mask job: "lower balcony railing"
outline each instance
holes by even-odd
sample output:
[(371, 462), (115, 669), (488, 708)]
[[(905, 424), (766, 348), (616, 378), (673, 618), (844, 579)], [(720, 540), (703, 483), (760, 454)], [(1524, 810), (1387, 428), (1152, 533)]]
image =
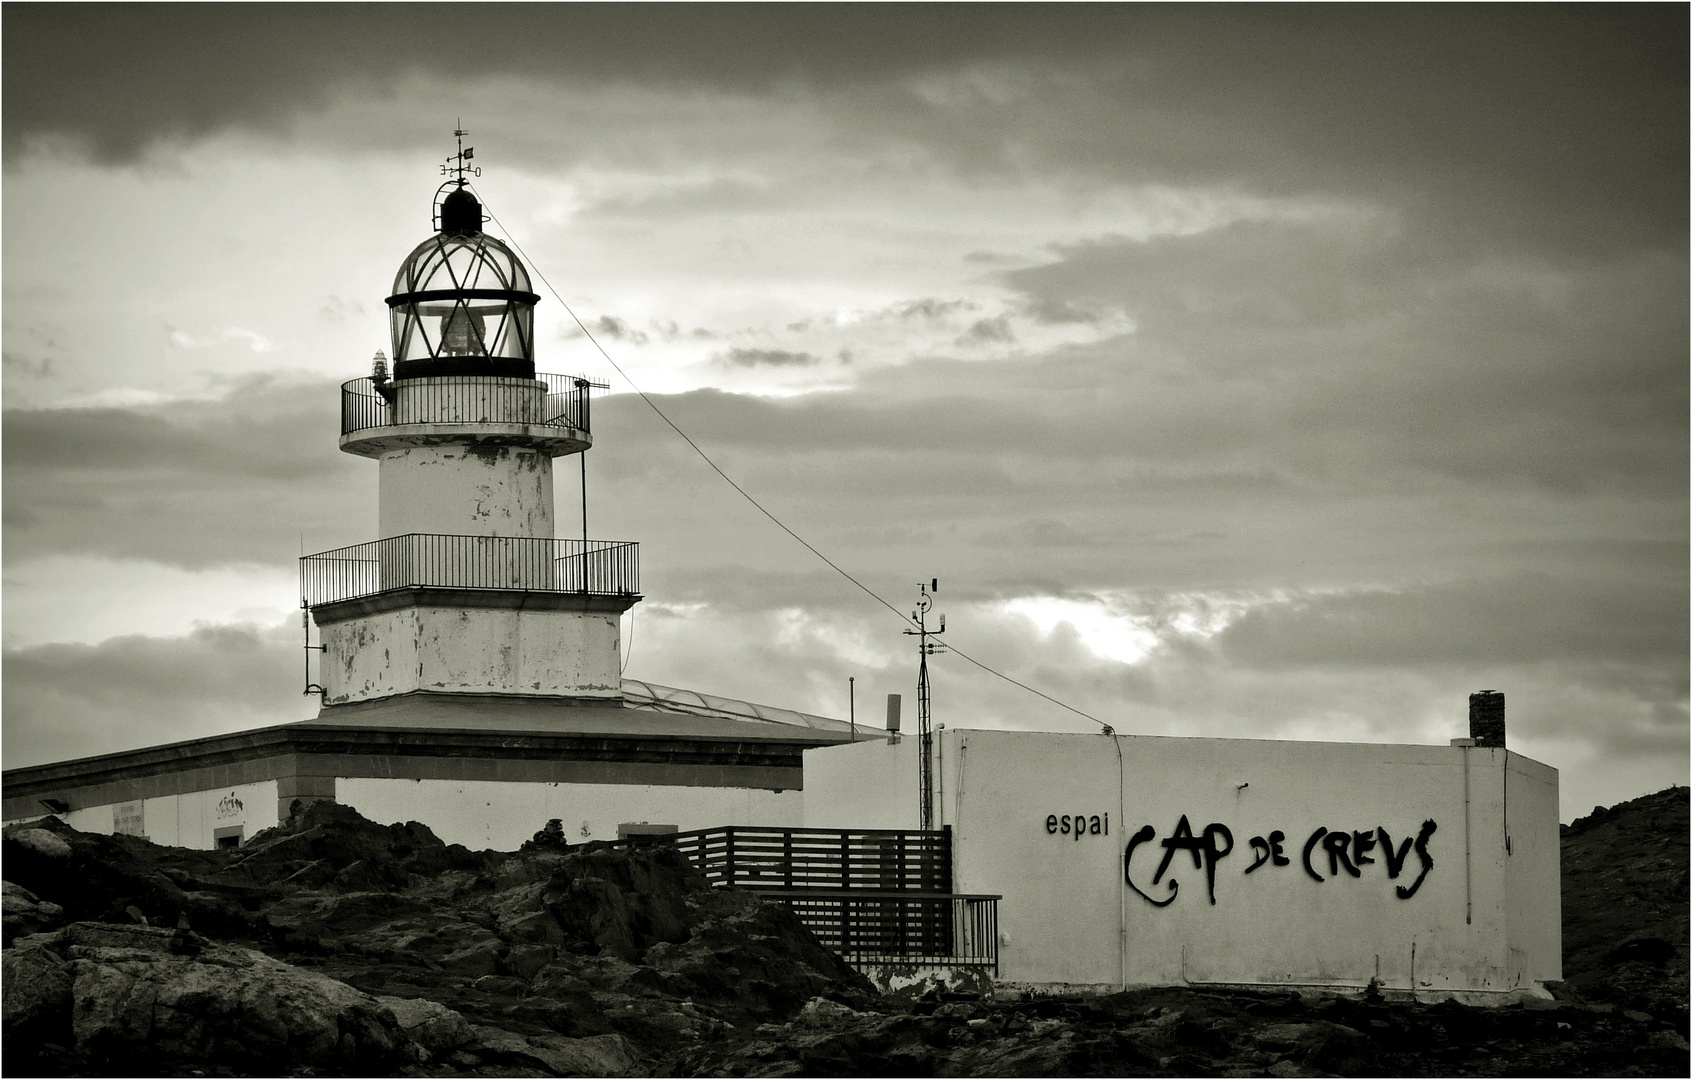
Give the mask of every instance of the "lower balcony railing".
[(638, 544), (629, 542), (426, 534), (407, 534), (303, 557), (300, 561), (301, 596), (309, 607), (410, 587), (519, 590), (541, 592), (631, 595), (638, 593)]

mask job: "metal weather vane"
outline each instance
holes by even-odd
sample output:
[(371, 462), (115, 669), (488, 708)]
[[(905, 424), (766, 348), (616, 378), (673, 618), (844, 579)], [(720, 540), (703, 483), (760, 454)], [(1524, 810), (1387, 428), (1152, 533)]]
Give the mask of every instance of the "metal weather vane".
[(467, 182), (465, 178), (467, 174), (471, 176), (481, 176), (481, 168), (467, 164), (474, 158), (474, 147), (464, 147), (463, 138), (470, 133), (461, 127), (455, 127), (454, 133), (457, 143), (457, 154), (446, 157), (446, 163), (440, 167), (442, 175), (453, 176), (458, 186), (463, 187)]

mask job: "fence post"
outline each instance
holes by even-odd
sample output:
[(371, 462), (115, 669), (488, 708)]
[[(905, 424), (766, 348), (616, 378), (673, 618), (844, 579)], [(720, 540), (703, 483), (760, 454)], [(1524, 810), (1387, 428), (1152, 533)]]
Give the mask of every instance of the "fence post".
[(736, 871), (735, 862), (734, 835), (734, 826), (728, 826), (725, 831), (726, 835), (726, 854), (725, 870), (727, 884), (731, 886), (735, 884)]
[(909, 901), (902, 897), (895, 900), (898, 913), (898, 939), (895, 955), (908, 955), (913, 951), (911, 947), (909, 921)]
[(783, 836), (784, 840), (783, 852), (784, 884), (786, 888), (793, 888), (792, 830), (784, 830)]

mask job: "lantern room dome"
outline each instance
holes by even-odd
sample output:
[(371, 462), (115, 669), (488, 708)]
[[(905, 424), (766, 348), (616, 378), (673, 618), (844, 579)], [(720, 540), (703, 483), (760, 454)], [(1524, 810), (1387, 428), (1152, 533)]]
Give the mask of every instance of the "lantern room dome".
[(491, 375), (520, 378), (534, 377), (533, 308), (538, 301), (525, 266), (507, 245), (481, 231), (481, 205), (462, 186), (449, 194), (440, 207), (440, 231), (417, 246), (399, 267), (389, 304), (395, 379), (442, 375)]

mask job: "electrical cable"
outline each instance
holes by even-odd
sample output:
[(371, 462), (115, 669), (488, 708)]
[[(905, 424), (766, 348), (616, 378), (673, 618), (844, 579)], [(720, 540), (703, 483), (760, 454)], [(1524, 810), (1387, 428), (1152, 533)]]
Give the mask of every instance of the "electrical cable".
[[(661, 409), (616, 362), (550, 282), (535, 261), (530, 258), (483, 199), (482, 204), (488, 215), (506, 235), (507, 240), (568, 314), (591, 344), (656, 415), (694, 450), (703, 461), (750, 504), (781, 530), (872, 599), (912, 627), (917, 625), (899, 609), (876, 593), (786, 525), (717, 465), (706, 452)], [(947, 650), (978, 668), (1099, 725), (1107, 735), (1113, 733), (1112, 725), (988, 666), (948, 643)]]

